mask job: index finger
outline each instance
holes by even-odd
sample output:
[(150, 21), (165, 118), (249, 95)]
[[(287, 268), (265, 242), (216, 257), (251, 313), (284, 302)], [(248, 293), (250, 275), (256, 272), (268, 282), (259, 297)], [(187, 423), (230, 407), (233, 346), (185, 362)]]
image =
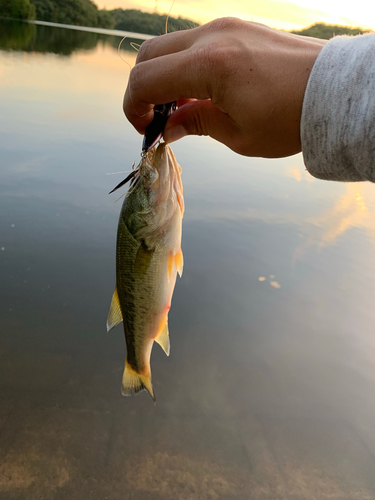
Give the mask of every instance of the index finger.
[(154, 105), (175, 101), (182, 98), (187, 99), (191, 98), (206, 99), (211, 98), (211, 92), (207, 69), (203, 61), (191, 50), (187, 49), (179, 52), (161, 56), (136, 64), (131, 71), (127, 88), (125, 93), (123, 107), (126, 116), (133, 125), (140, 133), (144, 133), (147, 126), (152, 121)]
[(143, 42), (140, 47), (136, 61), (136, 64), (158, 57), (178, 52), (185, 50), (191, 46), (197, 38), (198, 35), (196, 31), (200, 28), (191, 29), (182, 31), (178, 31), (154, 37)]

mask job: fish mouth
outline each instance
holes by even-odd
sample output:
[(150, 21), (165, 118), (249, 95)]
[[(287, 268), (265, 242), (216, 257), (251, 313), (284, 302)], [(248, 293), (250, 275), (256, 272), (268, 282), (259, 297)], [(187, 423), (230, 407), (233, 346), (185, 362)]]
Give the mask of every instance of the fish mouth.
[(153, 168), (153, 163), (155, 155), (156, 149), (155, 145), (149, 152), (141, 154), (142, 159), (137, 168), (133, 170), (127, 177), (111, 190), (108, 194), (111, 194), (123, 186), (130, 181), (130, 185), (129, 188), (133, 188), (138, 182), (141, 176), (144, 175), (145, 171), (148, 171)]
[(182, 194), (182, 185), (180, 177), (182, 170), (175, 158), (172, 150), (167, 143), (159, 143), (159, 145), (154, 147), (147, 152), (141, 154), (142, 159), (137, 167), (122, 181), (113, 189), (108, 193), (111, 194), (123, 186), (130, 181), (128, 193), (138, 185), (141, 178), (145, 180), (146, 184), (153, 185), (158, 178), (157, 189), (160, 192), (158, 196), (159, 200), (170, 197), (170, 190), (174, 190), (178, 199), (182, 212), (184, 209), (179, 200), (183, 199)]

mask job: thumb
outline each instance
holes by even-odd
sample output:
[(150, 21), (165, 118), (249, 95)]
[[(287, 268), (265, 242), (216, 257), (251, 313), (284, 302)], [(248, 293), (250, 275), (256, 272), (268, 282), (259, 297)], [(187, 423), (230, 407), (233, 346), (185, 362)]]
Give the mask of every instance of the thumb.
[(228, 114), (224, 113), (209, 100), (195, 100), (187, 103), (180, 107), (169, 118), (165, 127), (163, 136), (165, 141), (169, 143), (176, 141), (187, 135), (202, 135), (209, 136), (225, 144), (233, 149), (234, 142), (238, 133), (238, 128)]

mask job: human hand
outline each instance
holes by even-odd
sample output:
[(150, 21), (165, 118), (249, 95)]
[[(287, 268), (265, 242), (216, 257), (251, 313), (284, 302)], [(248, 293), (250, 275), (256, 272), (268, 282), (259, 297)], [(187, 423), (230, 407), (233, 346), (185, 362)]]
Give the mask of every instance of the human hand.
[(319, 53), (326, 41), (275, 30), (260, 24), (242, 21), (234, 18), (223, 18), (194, 29), (172, 33), (148, 40), (141, 45), (136, 64), (131, 72), (124, 99), (124, 112), (129, 120), (142, 135), (153, 117), (153, 106), (177, 100), (178, 109), (168, 120), (164, 132), (165, 142), (171, 142), (189, 134), (208, 135), (230, 147), (234, 151), (245, 156), (282, 157), (301, 152), (300, 125), (303, 99), (309, 75)]

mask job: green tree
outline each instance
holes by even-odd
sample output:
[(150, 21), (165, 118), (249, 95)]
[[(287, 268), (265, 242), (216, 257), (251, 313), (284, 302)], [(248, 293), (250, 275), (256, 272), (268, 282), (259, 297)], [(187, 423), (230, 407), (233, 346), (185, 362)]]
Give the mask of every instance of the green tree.
[(352, 28), (347, 26), (335, 25), (331, 25), (323, 23), (316, 23), (308, 27), (298, 31), (294, 30), (290, 31), (295, 34), (309, 36), (317, 38), (326, 39), (330, 39), (334, 36), (339, 35), (353, 35), (363, 34), (369, 31), (361, 28)]
[(98, 9), (95, 3), (90, 0), (32, 0), (36, 8), (36, 19), (57, 23), (96, 27), (98, 24)]
[[(100, 27), (110, 29), (115, 29), (155, 35), (164, 34), (167, 16), (154, 13), (149, 13), (134, 9), (116, 9), (109, 11), (103, 9), (99, 11), (96, 4), (91, 0), (0, 0), (0, 16), (18, 18), (36, 19), (50, 22), (83, 26)], [(168, 17), (168, 32), (200, 26), (199, 24), (188, 19)]]
[(35, 19), (35, 7), (30, 2), (30, 0), (0, 0), (0, 16), (13, 18), (20, 19)]
[(98, 26), (102, 28), (111, 29), (115, 28), (115, 22), (110, 12), (105, 9), (103, 9), (98, 11)]
[(53, 1), (54, 0), (32, 0), (33, 3), (36, 9), (36, 19), (52, 22), (53, 14), (54, 16), (55, 5)]
[[(115, 23), (115, 29), (126, 31), (156, 35), (160, 35), (165, 33), (165, 28), (167, 16), (154, 13), (141, 12), (140, 10), (132, 9), (115, 9), (110, 11)], [(168, 32), (196, 27), (200, 25), (199, 24), (188, 19), (168, 17)]]

